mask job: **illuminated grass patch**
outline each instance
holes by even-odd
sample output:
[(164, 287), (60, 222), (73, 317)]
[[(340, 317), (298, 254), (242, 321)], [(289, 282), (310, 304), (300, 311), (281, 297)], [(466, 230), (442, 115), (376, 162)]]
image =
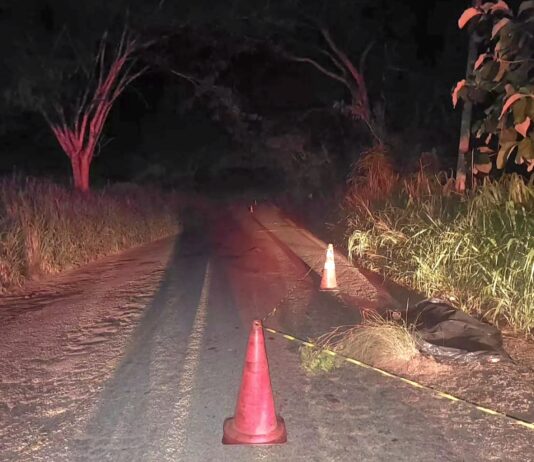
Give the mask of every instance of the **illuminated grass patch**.
[(22, 285), (25, 280), (44, 274), (56, 273), (71, 267), (178, 232), (180, 228), (178, 201), (174, 195), (151, 188), (140, 187), (132, 185), (111, 187), (95, 191), (85, 195), (48, 181), (29, 178), (23, 179), (13, 177), (0, 180), (0, 290), (5, 291)]
[(534, 325), (534, 186), (515, 174), (505, 176), (498, 181), (487, 180), (474, 191), (460, 195), (453, 192), (451, 180), (444, 176), (428, 176), (422, 173), (406, 178), (392, 177), (386, 194), (379, 197), (367, 194), (364, 171), (359, 183), (355, 182), (348, 195), (346, 209), (349, 232), (348, 246), (351, 257), (370, 269), (379, 271), (397, 282), (404, 284), (429, 296), (448, 298), (464, 310), (481, 315), (492, 322), (505, 322), (516, 329), (525, 332), (533, 331)]

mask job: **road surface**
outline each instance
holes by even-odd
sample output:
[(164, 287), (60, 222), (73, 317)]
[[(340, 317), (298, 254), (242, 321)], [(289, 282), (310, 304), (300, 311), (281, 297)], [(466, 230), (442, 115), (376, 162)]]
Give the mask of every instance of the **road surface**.
[[(246, 205), (207, 207), (189, 216), (185, 232), (179, 237), (162, 240), (30, 286), (25, 294), (2, 298), (0, 309), (0, 461), (13, 461), (393, 461), (534, 461), (534, 433), (498, 417), (485, 415), (462, 403), (454, 404), (368, 370), (347, 366), (327, 375), (307, 376), (299, 366), (298, 346), (277, 335), (265, 333), (277, 412), (285, 418), (289, 442), (275, 446), (226, 446), (221, 444), (223, 420), (234, 412), (251, 320), (266, 318), (265, 325), (302, 337), (317, 335), (330, 326), (356, 319), (358, 311), (317, 290), (323, 248), (289, 221), (280, 221), (267, 205), (250, 214)], [(379, 303), (383, 294), (374, 294), (367, 280), (356, 281), (356, 296), (349, 300), (364, 307)], [(293, 252), (299, 244), (305, 252)]]

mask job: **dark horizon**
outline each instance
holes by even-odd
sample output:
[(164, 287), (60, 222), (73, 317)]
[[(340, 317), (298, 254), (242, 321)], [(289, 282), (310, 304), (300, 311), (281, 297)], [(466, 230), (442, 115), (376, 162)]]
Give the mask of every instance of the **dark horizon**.
[[(175, 178), (159, 179), (170, 183), (190, 174), (190, 170), (211, 169), (221, 155), (236, 168), (254, 169), (254, 162), (260, 170), (272, 162), (258, 157), (241, 162), (235, 158), (235, 149), (250, 149), (239, 130), (269, 130), (269, 137), (284, 132), (280, 128), (312, 113), (317, 120), (303, 123), (321, 126), (336, 124), (336, 115), (331, 112), (332, 103), (345, 98), (343, 87), (305, 64), (287, 62), (272, 46), (279, 41), (275, 26), (253, 38), (239, 25), (208, 19), (213, 24), (208, 27), (188, 21), (187, 29), (174, 37), (172, 50), (164, 49), (166, 64), (154, 67), (127, 89), (112, 109), (92, 172), (95, 181), (143, 181), (163, 170)], [(455, 26), (460, 9), (451, 8), (448, 2), (438, 0), (409, 8), (402, 2), (389, 2), (385, 17), (372, 1), (362, 11), (363, 24), (379, 24), (382, 29), (369, 54), (365, 74), (372, 104), (385, 102), (387, 125), (392, 137), (417, 135), (413, 142), (423, 151), (438, 147), (445, 167), (453, 165), (455, 143), (445, 132), (458, 127), (459, 113), (450, 106), (450, 91), (465, 67), (466, 35)], [(35, 175), (69, 176), (68, 162), (40, 114), (27, 106), (10, 105), (3, 114), (0, 135), (4, 153), (0, 161), (0, 171), (7, 174), (13, 169)], [(70, 28), (61, 10), (61, 3), (33, 0), (0, 7), (0, 24), (7, 30), (15, 30), (33, 23), (48, 42), (54, 43), (61, 31)], [(219, 94), (206, 94), (195, 98), (195, 88), (191, 83), (169, 72), (171, 66), (202, 79), (215, 71), (208, 60), (220, 59), (225, 71), (216, 77)], [(356, 61), (367, 37), (350, 30), (348, 43), (341, 28), (332, 32)], [(242, 106), (238, 109), (258, 120), (234, 120), (224, 112), (228, 96)], [(411, 134), (406, 134), (405, 113), (418, 117), (419, 128)], [(346, 153), (338, 161), (342, 171), (356, 153)], [(246, 41), (253, 40), (244, 52), (237, 50), (239, 33)], [(319, 35), (303, 28), (301, 33), (324, 46)], [(7, 77), (0, 85), (8, 95), (14, 82)], [(151, 25), (149, 34), (157, 33), (157, 27), (169, 34), (169, 25)], [(32, 36), (28, 28), (17, 37), (19, 45)], [(365, 133), (354, 133), (360, 145), (366, 144)], [(6, 64), (18, 66), (17, 60), (8, 54)], [(286, 36), (302, 48), (298, 35)], [(330, 148), (343, 151), (348, 148), (334, 144)], [(384, 52), (388, 53), (389, 66), (384, 65)], [(114, 7), (118, 12), (123, 2), (115, 2)], [(179, 18), (173, 18), (169, 24), (180, 24)], [(316, 146), (322, 140), (310, 140)], [(34, 53), (31, 48), (24, 48), (27, 53)], [(330, 136), (341, 137), (333, 130)], [(143, 20), (136, 19), (142, 29)], [(140, 59), (153, 59), (152, 55)]]

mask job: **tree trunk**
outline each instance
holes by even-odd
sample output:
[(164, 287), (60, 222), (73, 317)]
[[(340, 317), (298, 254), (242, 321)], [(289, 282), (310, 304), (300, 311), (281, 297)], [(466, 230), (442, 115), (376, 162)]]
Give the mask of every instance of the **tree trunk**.
[(89, 165), (90, 167), (89, 157), (83, 153), (71, 157), (71, 163), (73, 175), (74, 185), (75, 189), (86, 194), (89, 190)]
[(456, 177), (455, 185), (458, 192), (464, 192), (466, 187), (467, 169), (467, 165), (466, 158), (469, 151), (471, 135), (471, 126), (472, 104), (470, 101), (464, 101), (460, 131), (460, 138), (457, 162)]
[(376, 125), (376, 120), (371, 116), (371, 112), (365, 88), (362, 90), (357, 90), (359, 93), (352, 92), (351, 104), (351, 111), (354, 118), (365, 124), (375, 144), (382, 145), (383, 141), (382, 137)]

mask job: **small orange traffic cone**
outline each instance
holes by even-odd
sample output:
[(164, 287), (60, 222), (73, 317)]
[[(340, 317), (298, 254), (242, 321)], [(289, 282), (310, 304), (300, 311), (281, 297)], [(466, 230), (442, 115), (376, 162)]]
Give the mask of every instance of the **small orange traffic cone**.
[(234, 417), (225, 420), (222, 444), (278, 444), (287, 442), (287, 434), (284, 421), (281, 417), (276, 415), (267, 359), (262, 323), (258, 320), (254, 320), (250, 334), (239, 394)]
[(333, 245), (332, 244), (328, 244), (325, 263), (320, 286), (320, 291), (329, 291), (337, 289), (337, 284), (335, 270), (335, 265)]

